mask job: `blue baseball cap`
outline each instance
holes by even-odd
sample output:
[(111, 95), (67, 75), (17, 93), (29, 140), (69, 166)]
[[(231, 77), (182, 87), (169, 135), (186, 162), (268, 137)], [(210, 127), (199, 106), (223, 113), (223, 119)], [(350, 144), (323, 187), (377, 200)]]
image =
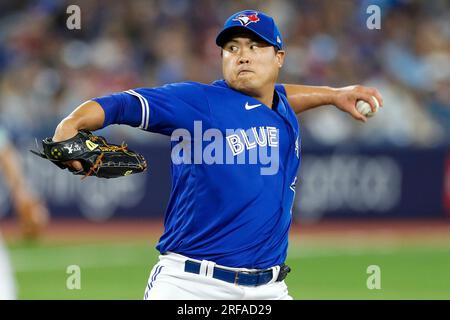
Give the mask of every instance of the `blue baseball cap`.
[(246, 10), (234, 14), (226, 20), (224, 27), (218, 35), (216, 39), (216, 44), (221, 47), (223, 46), (230, 36), (240, 30), (245, 29), (250, 31), (270, 44), (281, 50), (283, 46), (281, 34), (273, 18), (261, 12), (253, 10)]

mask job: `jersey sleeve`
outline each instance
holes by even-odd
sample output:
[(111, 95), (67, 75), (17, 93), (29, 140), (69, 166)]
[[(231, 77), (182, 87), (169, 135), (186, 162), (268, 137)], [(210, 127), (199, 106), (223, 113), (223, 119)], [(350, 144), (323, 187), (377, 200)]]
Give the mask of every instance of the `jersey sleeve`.
[(152, 88), (139, 88), (98, 98), (92, 99), (101, 105), (105, 112), (105, 116), (104, 127), (111, 124), (125, 124), (140, 128), (148, 131), (170, 135), (175, 129), (182, 128), (190, 130), (194, 127), (194, 121), (204, 121), (210, 117), (210, 110), (207, 97), (204, 90), (199, 84), (191, 82), (169, 84), (164, 86)]

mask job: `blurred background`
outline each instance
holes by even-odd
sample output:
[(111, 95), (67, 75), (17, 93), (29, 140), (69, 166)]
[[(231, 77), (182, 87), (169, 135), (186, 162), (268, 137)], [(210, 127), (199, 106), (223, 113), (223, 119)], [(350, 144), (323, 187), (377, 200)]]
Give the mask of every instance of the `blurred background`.
[[(163, 0), (101, 1), (0, 1), (0, 125), (19, 149), (23, 171), (33, 189), (48, 204), (52, 220), (38, 245), (23, 244), (18, 237), (8, 190), (0, 177), (0, 226), (10, 247), (21, 298), (141, 298), (148, 274), (157, 256), (153, 248), (162, 230), (162, 220), (170, 189), (170, 152), (168, 138), (120, 126), (106, 128), (100, 132), (113, 141), (127, 141), (131, 148), (144, 153), (149, 161), (149, 173), (113, 181), (81, 180), (33, 156), (28, 151), (39, 140), (52, 135), (57, 124), (77, 106), (88, 99), (113, 92), (188, 80), (208, 83), (221, 77), (220, 49), (215, 45), (215, 38), (226, 18), (236, 11), (253, 8), (263, 11), (275, 18), (283, 36), (287, 55), (279, 82), (340, 87), (355, 84), (374, 86), (383, 94), (384, 108), (364, 125), (330, 106), (308, 111), (298, 117), (301, 128), (303, 157), (293, 214), (291, 262), (300, 264), (288, 283), (297, 298), (450, 298), (450, 292), (450, 93), (450, 3), (445, 0), (421, 1), (406, 0), (276, 1)], [(65, 290), (63, 266), (77, 261), (91, 271), (98, 284), (78, 292)], [(366, 266), (385, 263), (389, 282), (385, 291), (370, 291), (365, 287)], [(71, 14), (65, 11), (75, 3), (81, 10), (81, 30), (68, 30), (66, 23)], [(129, 292), (115, 282), (116, 291), (109, 289), (115, 271), (134, 277)], [(370, 30), (366, 23), (371, 14), (366, 11), (370, 5), (380, 6), (381, 29)], [(80, 237), (95, 242), (83, 250), (79, 245)], [(124, 286), (130, 286), (130, 277), (121, 277)], [(98, 249), (105, 253), (105, 261), (97, 256)], [(135, 268), (133, 272), (122, 273), (124, 267)], [(136, 239), (132, 244), (124, 244), (125, 239)], [(121, 255), (125, 245), (128, 259)], [(103, 242), (114, 239), (112, 247)], [(131, 254), (131, 247), (141, 249)], [(66, 242), (70, 249), (59, 247)]]

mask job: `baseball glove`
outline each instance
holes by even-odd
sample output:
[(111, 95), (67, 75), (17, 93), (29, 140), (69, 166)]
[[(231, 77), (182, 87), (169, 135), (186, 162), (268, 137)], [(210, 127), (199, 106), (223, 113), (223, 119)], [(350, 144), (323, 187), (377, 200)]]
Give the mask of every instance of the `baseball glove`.
[[(47, 138), (42, 141), (43, 151), (37, 151), (29, 150), (33, 153), (45, 159), (49, 160), (62, 169), (67, 169), (76, 175), (84, 175), (83, 179), (88, 176), (95, 176), (101, 178), (115, 178), (145, 171), (147, 167), (147, 163), (143, 156), (128, 149), (126, 144), (119, 145), (109, 144), (104, 137), (94, 135), (88, 131), (79, 131), (77, 135), (70, 139), (59, 142), (53, 142), (51, 138)], [(67, 161), (78, 160), (82, 165), (83, 169), (78, 171), (65, 164)]]

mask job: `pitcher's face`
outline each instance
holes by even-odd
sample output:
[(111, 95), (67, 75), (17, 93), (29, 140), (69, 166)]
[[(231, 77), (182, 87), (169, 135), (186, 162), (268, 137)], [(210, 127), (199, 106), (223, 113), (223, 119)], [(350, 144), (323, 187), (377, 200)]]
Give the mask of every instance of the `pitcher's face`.
[(259, 92), (260, 90), (276, 83), (280, 69), (284, 61), (284, 51), (280, 50), (276, 51), (274, 47), (250, 33), (245, 33), (233, 36), (224, 44), (222, 52), (222, 66), (224, 78), (230, 87), (248, 94)]

